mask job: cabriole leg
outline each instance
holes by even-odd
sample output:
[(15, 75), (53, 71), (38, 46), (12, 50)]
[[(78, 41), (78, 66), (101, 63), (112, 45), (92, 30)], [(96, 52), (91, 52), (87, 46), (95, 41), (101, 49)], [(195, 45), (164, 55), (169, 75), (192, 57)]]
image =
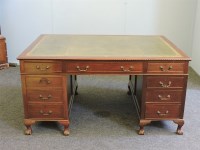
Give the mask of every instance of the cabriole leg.
[(181, 135), (183, 135), (183, 131), (181, 130), (183, 125), (184, 125), (184, 120), (182, 119), (176, 119), (178, 120), (174, 120), (172, 121), (176, 124), (178, 124), (178, 125), (177, 129), (176, 134)]
[(67, 136), (70, 134), (69, 129), (69, 121), (67, 120), (65, 121), (58, 121), (60, 124), (64, 126), (64, 130), (63, 133), (66, 137)]
[(31, 126), (34, 124), (35, 124), (36, 121), (28, 119), (25, 119), (24, 122), (25, 127), (26, 125), (25, 134), (26, 135), (31, 135), (32, 134), (32, 130)]
[(146, 126), (146, 125), (151, 123), (151, 120), (140, 120), (139, 124), (140, 128), (138, 134), (140, 135), (144, 135), (144, 126)]

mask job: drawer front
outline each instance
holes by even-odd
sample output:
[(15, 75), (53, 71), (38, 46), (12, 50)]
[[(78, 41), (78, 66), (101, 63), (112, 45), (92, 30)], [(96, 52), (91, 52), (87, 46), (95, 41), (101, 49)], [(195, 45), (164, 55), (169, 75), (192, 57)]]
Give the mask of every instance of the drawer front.
[(63, 102), (63, 91), (61, 90), (27, 90), (27, 102)]
[(62, 72), (62, 63), (58, 61), (54, 61), (56, 62), (24, 62), (23, 66), (24, 68), (23, 72), (26, 73), (46, 74), (51, 73), (57, 73)]
[(36, 103), (38, 104), (28, 104), (28, 112), (27, 117), (30, 118), (36, 118), (45, 119), (47, 118), (51, 119), (56, 118), (61, 119), (59, 118), (64, 118), (64, 109), (62, 104), (42, 104)]
[(183, 74), (184, 72), (184, 68), (185, 64), (183, 63), (163, 63), (152, 62), (148, 63), (147, 73), (154, 73), (152, 74), (156, 73), (155, 74), (159, 73), (163, 73), (178, 74)]
[(166, 105), (166, 104), (161, 105), (163, 104), (158, 105), (160, 104), (146, 104), (146, 109), (145, 118), (148, 119), (159, 119), (164, 118), (162, 119), (169, 118), (180, 118), (181, 110), (181, 105), (175, 104), (177, 105), (170, 104)]
[(142, 73), (143, 71), (143, 63), (141, 62), (91, 62), (68, 62), (66, 65), (66, 71), (72, 73), (93, 73), (91, 72), (98, 73), (123, 73)]
[(147, 88), (183, 88), (185, 84), (185, 80), (186, 81), (184, 77), (176, 76), (148, 76), (147, 79)]
[(62, 87), (62, 77), (56, 76), (58, 77), (54, 76), (56, 77), (48, 76), (27, 76), (25, 77), (26, 81), (26, 86), (27, 88), (38, 87)]
[(145, 100), (146, 98), (146, 102), (179, 102), (179, 103), (181, 102), (183, 98), (182, 99), (183, 95), (183, 91), (181, 90), (147, 90)]

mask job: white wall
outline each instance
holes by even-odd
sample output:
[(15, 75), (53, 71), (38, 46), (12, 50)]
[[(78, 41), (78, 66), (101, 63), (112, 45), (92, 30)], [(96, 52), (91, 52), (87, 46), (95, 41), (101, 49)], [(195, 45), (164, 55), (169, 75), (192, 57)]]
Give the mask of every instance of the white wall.
[(194, 70), (200, 75), (200, 0), (198, 0), (198, 2), (196, 14), (196, 19), (194, 33), (194, 40), (192, 52), (192, 58), (191, 65)]
[(10, 62), (17, 62), (16, 57), (38, 36), (43, 33), (80, 34), (153, 34), (164, 35), (176, 44), (180, 48), (184, 50), (187, 54), (191, 56), (192, 41), (193, 35), (193, 25), (195, 16), (196, 4), (196, 0), (0, 0), (0, 23), (2, 27), (2, 34), (7, 38), (8, 56)]

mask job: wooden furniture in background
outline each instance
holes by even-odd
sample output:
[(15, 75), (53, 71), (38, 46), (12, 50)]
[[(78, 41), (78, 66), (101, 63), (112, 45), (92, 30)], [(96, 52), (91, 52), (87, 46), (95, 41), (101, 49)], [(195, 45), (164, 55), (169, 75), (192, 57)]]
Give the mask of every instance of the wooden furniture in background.
[(128, 94), (132, 95), (137, 111), (140, 128), (138, 134), (144, 135), (144, 126), (153, 121), (171, 120), (178, 125), (176, 133), (180, 135), (183, 134), (181, 129), (184, 123), (183, 117), (184, 113), (185, 100), (188, 74), (188, 64), (190, 58), (163, 36), (112, 36), (82, 35), (42, 35), (32, 44), (18, 57), (20, 61), (21, 76), (25, 118), (24, 123), (27, 128), (25, 134), (30, 135), (32, 132), (31, 125), (38, 121), (57, 121), (64, 126), (64, 135), (68, 135), (69, 117), (70, 109), (72, 105), (74, 97), (77, 92), (77, 88), (76, 75), (104, 74), (115, 75), (124, 75), (129, 76)]
[(6, 41), (5, 36), (4, 38), (1, 34), (0, 36), (0, 70), (5, 68), (9, 67), (8, 61), (7, 58), (7, 52), (6, 45)]

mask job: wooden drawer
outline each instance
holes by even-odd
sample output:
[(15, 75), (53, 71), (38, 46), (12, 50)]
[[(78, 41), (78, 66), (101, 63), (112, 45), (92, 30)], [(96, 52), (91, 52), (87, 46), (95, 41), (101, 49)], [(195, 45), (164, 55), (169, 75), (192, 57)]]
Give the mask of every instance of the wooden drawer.
[(27, 90), (27, 94), (26, 98), (27, 102), (63, 102), (63, 92), (62, 90), (58, 90), (52, 89), (54, 90)]
[(169, 74), (167, 73), (174, 74), (182, 74), (184, 73), (184, 69), (185, 63), (181, 62), (183, 63), (167, 63), (153, 62), (149, 62), (148, 65), (147, 69), (147, 73), (158, 74), (163, 73), (167, 74), (165, 73)]
[(62, 62), (58, 61), (50, 62), (36, 62), (26, 61), (23, 63), (23, 67), (22, 72), (25, 73), (36, 73), (41, 74), (56, 73), (62, 72)]
[(145, 78), (147, 79), (146, 84), (147, 88), (183, 88), (185, 85), (186, 80), (185, 77), (181, 76), (149, 76)]
[(62, 87), (63, 83), (62, 82), (62, 77), (56, 76), (46, 76), (48, 75), (41, 76), (37, 75), (39, 76), (34, 75), (36, 76), (27, 76), (25, 77), (26, 87), (29, 88), (42, 87), (46, 87), (44, 88), (48, 87), (55, 88)]
[(146, 93), (145, 97), (146, 101), (147, 102), (163, 102), (161, 103), (166, 102), (179, 102), (179, 103), (181, 102), (183, 98), (183, 94), (184, 94), (182, 90), (147, 90)]
[(62, 104), (50, 104), (34, 103), (36, 104), (32, 103), (34, 104), (28, 104), (28, 107), (27, 111), (28, 109), (27, 113), (28, 111), (27, 117), (30, 118), (34, 118), (47, 119), (47, 118), (51, 119), (55, 118), (54, 119), (58, 118), (56, 119), (64, 118), (65, 114), (64, 116), (64, 109)]
[(175, 104), (146, 104), (146, 109), (145, 118), (148, 119), (159, 119), (164, 118), (162, 119), (175, 118), (180, 118), (181, 112), (181, 105)]
[(98, 62), (100, 61), (94, 62), (76, 61), (74, 62), (67, 62), (66, 65), (66, 72), (75, 73), (95, 73), (120, 73), (124, 74), (128, 73), (142, 73), (143, 71), (143, 63), (141, 62), (106, 62)]

